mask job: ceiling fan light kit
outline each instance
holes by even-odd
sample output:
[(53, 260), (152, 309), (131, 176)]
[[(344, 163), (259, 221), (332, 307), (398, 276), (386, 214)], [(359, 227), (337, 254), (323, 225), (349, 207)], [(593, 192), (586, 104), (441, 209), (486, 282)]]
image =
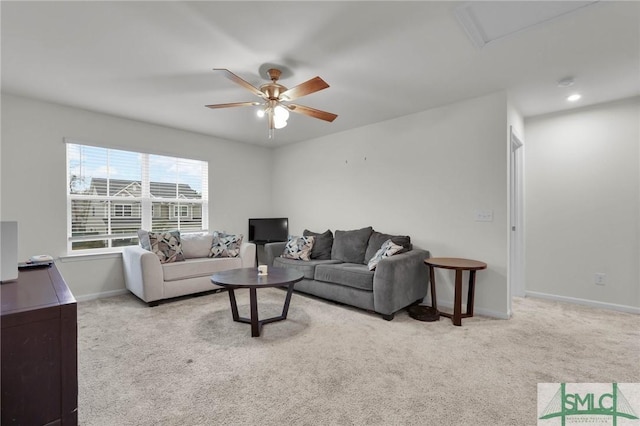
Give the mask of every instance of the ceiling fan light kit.
[(326, 121), (331, 122), (337, 118), (336, 114), (331, 113), (300, 105), (287, 103), (298, 98), (324, 89), (330, 86), (319, 77), (315, 77), (299, 85), (289, 89), (277, 82), (282, 73), (279, 69), (271, 68), (267, 72), (271, 82), (264, 84), (257, 88), (227, 69), (212, 69), (216, 72), (224, 73), (227, 78), (262, 98), (265, 102), (242, 102), (207, 105), (205, 106), (212, 109), (245, 106), (262, 106), (257, 112), (258, 117), (267, 116), (268, 120), (269, 138), (274, 138), (274, 129), (281, 129), (285, 127), (291, 111)]

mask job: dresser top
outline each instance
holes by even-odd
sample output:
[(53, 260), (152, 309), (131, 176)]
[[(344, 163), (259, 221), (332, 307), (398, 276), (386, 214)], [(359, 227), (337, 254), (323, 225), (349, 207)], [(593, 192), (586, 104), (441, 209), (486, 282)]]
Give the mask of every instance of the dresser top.
[(0, 285), (1, 303), (1, 312), (2, 317), (16, 313), (51, 307), (76, 303), (77, 302), (54, 264), (48, 267), (24, 270), (19, 271), (17, 280), (12, 282), (4, 283)]

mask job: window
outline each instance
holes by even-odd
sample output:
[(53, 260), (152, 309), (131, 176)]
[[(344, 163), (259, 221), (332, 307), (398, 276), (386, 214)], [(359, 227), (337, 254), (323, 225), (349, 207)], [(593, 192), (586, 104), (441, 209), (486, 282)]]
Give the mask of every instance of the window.
[(199, 231), (208, 229), (208, 163), (203, 161), (171, 157), (84, 145), (67, 140), (68, 236), (68, 252), (83, 253), (117, 251), (118, 247), (137, 244), (137, 230), (142, 228), (154, 231), (177, 229), (184, 231)]
[(188, 205), (173, 205), (173, 215), (172, 217), (188, 218), (191, 216), (190, 213), (190, 206)]
[(132, 215), (133, 206), (129, 204), (114, 204), (114, 216), (119, 217), (131, 217)]

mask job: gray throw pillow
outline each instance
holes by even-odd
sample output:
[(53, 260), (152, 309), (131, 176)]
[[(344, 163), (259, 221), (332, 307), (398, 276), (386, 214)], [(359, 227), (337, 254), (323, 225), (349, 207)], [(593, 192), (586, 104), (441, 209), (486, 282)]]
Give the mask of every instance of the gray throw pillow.
[(331, 255), (331, 259), (349, 263), (364, 263), (364, 259), (368, 241), (373, 230), (371, 226), (362, 229), (345, 231), (336, 230)]
[(305, 229), (302, 236), (311, 236), (315, 237), (315, 241), (312, 250), (311, 255), (311, 259), (324, 260), (331, 260), (331, 253), (334, 239), (332, 231), (328, 230), (321, 234), (310, 231)]
[(149, 237), (149, 232), (145, 230), (141, 229), (140, 228), (137, 232), (140, 246), (144, 249), (150, 251), (151, 251), (151, 245)]
[(412, 249), (411, 241), (409, 236), (393, 235), (385, 234), (375, 231), (373, 231), (369, 239), (364, 259), (364, 263), (366, 264), (374, 257), (376, 253), (382, 246), (385, 241), (391, 239), (394, 244), (400, 245), (404, 248), (400, 253), (408, 251)]

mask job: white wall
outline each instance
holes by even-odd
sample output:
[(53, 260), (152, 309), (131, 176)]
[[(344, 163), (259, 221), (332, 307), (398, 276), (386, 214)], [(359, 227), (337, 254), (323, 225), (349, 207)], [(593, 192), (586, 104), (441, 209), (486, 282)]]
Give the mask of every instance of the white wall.
[[(640, 306), (640, 151), (640, 97), (614, 102), (525, 120), (526, 146), (526, 287), (528, 293), (617, 308), (631, 307), (637, 313)], [(606, 286), (594, 285), (595, 273), (606, 273)]]
[[(23, 260), (34, 254), (46, 253), (58, 257), (66, 255), (66, 150), (63, 137), (119, 148), (199, 159), (209, 161), (209, 200), (210, 228), (247, 234), (247, 218), (266, 216), (271, 214), (270, 185), (272, 152), (266, 148), (235, 143), (202, 135), (4, 94), (2, 94), (1, 167), (2, 219), (19, 221), (19, 259)], [(100, 256), (58, 260), (57, 264), (76, 297), (121, 290), (124, 286), (120, 256)]]
[[(275, 155), (273, 177), (274, 215), (289, 216), (290, 233), (299, 234), (306, 228), (314, 231), (355, 229), (370, 225), (380, 232), (410, 235), (415, 246), (429, 250), (433, 256), (464, 257), (488, 262), (488, 270), (477, 272), (475, 311), (501, 317), (508, 317), (507, 260), (507, 172), (507, 95), (501, 92), (317, 139), (278, 148)], [(439, 303), (448, 306), (453, 299), (453, 273), (439, 270), (436, 277)], [(475, 222), (475, 209), (493, 210), (494, 222)]]

